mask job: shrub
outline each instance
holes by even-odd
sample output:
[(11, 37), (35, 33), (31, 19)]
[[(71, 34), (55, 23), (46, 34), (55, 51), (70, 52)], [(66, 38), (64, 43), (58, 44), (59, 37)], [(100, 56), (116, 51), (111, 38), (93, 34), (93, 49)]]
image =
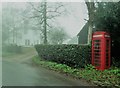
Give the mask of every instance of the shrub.
[(14, 44), (10, 44), (12, 45), (6, 45), (2, 47), (2, 51), (4, 52), (17, 53), (21, 53), (22, 51), (22, 47)]
[(101, 87), (99, 88), (120, 88), (120, 68), (114, 67), (110, 67), (112, 68), (102, 71), (96, 70), (94, 66), (88, 64), (88, 66), (87, 64), (83, 70), (83, 68), (81, 69), (71, 68), (71, 67), (64, 64), (57, 64), (56, 62), (46, 61), (42, 59), (37, 56), (36, 56), (31, 59), (37, 64), (52, 70), (63, 73), (64, 74), (69, 75), (78, 79), (81, 78), (86, 79), (86, 80), (95, 84), (99, 86)]
[(62, 45), (35, 45), (36, 51), (37, 51), (39, 56), (43, 59), (56, 62), (59, 63), (65, 64), (72, 67), (83, 67), (87, 64), (90, 63), (90, 54), (91, 56), (90, 51), (90, 46), (86, 45), (68, 45), (64, 44)]
[(90, 65), (86, 65), (84, 70), (80, 71), (81, 77), (87, 79), (87, 80), (91, 80), (96, 84), (102, 86), (108, 86), (110, 88), (114, 88), (118, 87), (119, 88), (120, 86), (120, 80), (119, 82), (120, 78), (120, 69), (115, 67), (113, 68), (107, 69), (103, 71), (96, 70), (94, 66)]

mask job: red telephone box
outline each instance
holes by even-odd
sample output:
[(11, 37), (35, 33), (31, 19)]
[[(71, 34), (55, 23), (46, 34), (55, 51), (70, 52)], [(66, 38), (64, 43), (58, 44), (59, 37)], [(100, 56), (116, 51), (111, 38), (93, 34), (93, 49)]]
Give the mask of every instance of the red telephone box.
[(96, 67), (96, 69), (101, 70), (108, 69), (110, 66), (110, 55), (111, 47), (110, 49), (111, 45), (111, 41), (109, 33), (100, 31), (96, 32), (94, 32), (92, 36), (92, 65)]

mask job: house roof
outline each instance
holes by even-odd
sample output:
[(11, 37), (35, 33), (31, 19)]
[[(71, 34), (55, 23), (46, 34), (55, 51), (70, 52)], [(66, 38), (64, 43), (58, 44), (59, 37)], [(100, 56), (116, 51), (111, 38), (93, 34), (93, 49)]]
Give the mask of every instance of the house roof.
[(80, 31), (77, 35), (77, 36), (81, 36), (88, 35), (88, 29), (89, 25), (88, 27), (88, 22), (87, 22)]
[(88, 28), (89, 30), (88, 21), (83, 27), (79, 33), (77, 34), (78, 38), (78, 44), (87, 44), (88, 38)]
[[(86, 44), (88, 40), (88, 32), (89, 26), (88, 21), (83, 27), (79, 33), (77, 34), (78, 38), (78, 43), (81, 44)], [(92, 32), (95, 32), (96, 30), (96, 28), (94, 28), (93, 27)]]

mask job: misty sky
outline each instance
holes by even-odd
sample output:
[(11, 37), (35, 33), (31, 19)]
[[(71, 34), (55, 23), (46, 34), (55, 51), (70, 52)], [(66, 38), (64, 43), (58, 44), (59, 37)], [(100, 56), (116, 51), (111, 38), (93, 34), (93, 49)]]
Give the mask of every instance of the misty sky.
[[(84, 2), (65, 2), (67, 3), (63, 2), (64, 3), (66, 4), (65, 8), (67, 9), (68, 13), (68, 14), (57, 18), (56, 21), (56, 23), (63, 27), (70, 36), (73, 37), (77, 35), (86, 22), (84, 19), (88, 19), (87, 16), (88, 18), (87, 9), (87, 8)], [(19, 2), (15, 4), (13, 4), (13, 7), (18, 8), (23, 8), (23, 10), (26, 6), (26, 4), (24, 3)]]
[(59, 23), (63, 26), (64, 26), (65, 30), (69, 33), (71, 37), (78, 35), (77, 34), (82, 28), (86, 22), (84, 19), (88, 19), (87, 10), (87, 8), (84, 2), (68, 2), (67, 8), (70, 13), (69, 15), (61, 17), (58, 19)]

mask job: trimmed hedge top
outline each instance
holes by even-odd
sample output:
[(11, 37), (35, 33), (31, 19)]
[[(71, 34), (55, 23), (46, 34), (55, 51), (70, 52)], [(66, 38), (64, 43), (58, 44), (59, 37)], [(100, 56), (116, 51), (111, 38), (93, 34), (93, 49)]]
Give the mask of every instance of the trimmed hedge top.
[(62, 45), (35, 45), (36, 50), (38, 53), (38, 54), (42, 59), (52, 61), (59, 63), (65, 64), (72, 67), (84, 67), (85, 65), (90, 63), (90, 54), (91, 56), (90, 51), (90, 46), (86, 45), (68, 45), (64, 44)]

